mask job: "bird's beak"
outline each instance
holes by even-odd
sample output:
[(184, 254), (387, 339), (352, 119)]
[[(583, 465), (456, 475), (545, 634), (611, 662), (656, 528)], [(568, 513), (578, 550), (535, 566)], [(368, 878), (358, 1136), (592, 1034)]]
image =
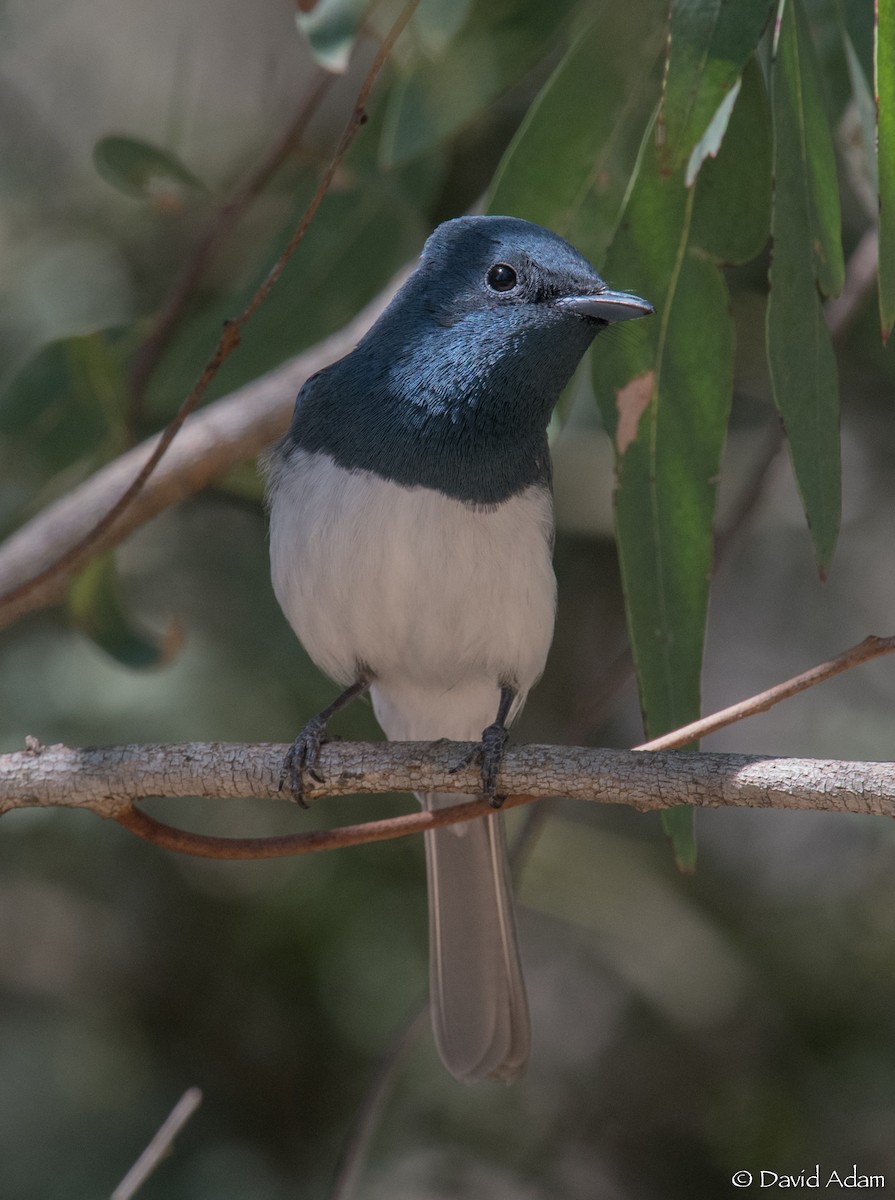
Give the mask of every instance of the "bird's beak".
[(655, 310), (649, 302), (635, 295), (607, 289), (597, 294), (565, 296), (558, 299), (555, 304), (562, 309), (601, 320), (607, 323), (615, 323), (652, 314)]

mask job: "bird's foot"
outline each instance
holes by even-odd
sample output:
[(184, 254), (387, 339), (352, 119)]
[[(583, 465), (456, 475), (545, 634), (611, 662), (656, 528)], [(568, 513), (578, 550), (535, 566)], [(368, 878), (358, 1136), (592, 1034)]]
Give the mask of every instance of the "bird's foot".
[(507, 796), (497, 794), (496, 784), (499, 771), (503, 760), (505, 748), (509, 735), (504, 725), (498, 721), (486, 727), (483, 731), (480, 743), (461, 760), (450, 772), (454, 773), (478, 761), (481, 765), (482, 792), (487, 796), (492, 807), (499, 810)]
[(304, 798), (306, 774), (321, 784), (324, 780), (318, 769), (321, 748), (325, 740), (326, 718), (321, 714), (311, 719), (301, 730), (284, 757), (278, 786), (280, 790), (288, 789), (294, 802), (304, 808), (309, 807)]

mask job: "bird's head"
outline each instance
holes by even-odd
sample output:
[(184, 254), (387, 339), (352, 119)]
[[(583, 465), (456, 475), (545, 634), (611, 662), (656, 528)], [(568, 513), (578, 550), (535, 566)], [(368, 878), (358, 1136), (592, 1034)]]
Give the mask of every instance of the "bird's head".
[(465, 322), (511, 331), (548, 326), (561, 337), (562, 331), (585, 330), (590, 337), (606, 325), (653, 313), (653, 306), (635, 295), (611, 290), (584, 257), (564, 239), (546, 229), (518, 218), (500, 216), (456, 218), (439, 226), (426, 243), (414, 281), (418, 294), (433, 318), (448, 327)]
[(390, 385), (427, 412), (472, 408), (483, 416), (486, 411), (528, 416), (543, 427), (561, 390), (596, 333), (607, 325), (652, 313), (652, 305), (639, 297), (610, 289), (583, 256), (561, 237), (528, 221), (506, 216), (473, 216), (449, 220), (438, 227), (426, 242), (418, 267), (369, 336), (368, 345), (388, 361)]

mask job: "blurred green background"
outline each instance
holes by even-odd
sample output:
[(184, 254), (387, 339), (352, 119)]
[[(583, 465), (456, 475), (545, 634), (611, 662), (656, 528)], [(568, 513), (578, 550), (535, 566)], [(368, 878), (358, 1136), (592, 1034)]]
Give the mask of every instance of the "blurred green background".
[[(895, 1176), (895, 832), (885, 820), (744, 810), (699, 813), (699, 872), (679, 876), (656, 817), (557, 801), (529, 831), (520, 872), (521, 939), (533, 1012), (534, 1054), (521, 1084), (462, 1088), (442, 1071), (425, 1025), (393, 1072), (355, 1194), (370, 1197), (659, 1198), (728, 1196), (734, 1171), (850, 1170)], [(377, 1063), (422, 1003), (427, 979), (423, 847), (411, 840), (274, 863), (209, 863), (169, 855), (85, 814), (20, 812), (0, 824), (0, 1191), (3, 1200), (79, 1200), (109, 1194), (186, 1086), (200, 1086), (205, 1102), (141, 1197), (175, 1200), (325, 1196)], [(320, 76), (287, 0), (5, 2), (0, 12), (0, 519), (5, 533), (171, 415), (204, 363), (220, 328), (269, 268), (308, 197), (348, 112), (376, 39), (362, 30), (348, 74), (333, 81), (304, 137), (214, 253), (141, 397), (127, 379), (136, 354), (216, 215), (291, 123)], [(175, 740), (287, 740), (334, 692), (310, 665), (272, 599), (258, 480), (247, 471), (167, 513), (127, 540), (116, 556), (129, 639), (94, 626), (90, 637), (63, 611), (33, 615), (0, 635), (0, 750), (20, 749), (26, 734), (74, 745)], [(516, 129), (585, 19), (597, 14), (609, 44), (633, 20), (655, 35), (664, 4), (426, 3), (399, 47), (361, 133), (306, 241), (213, 386), (218, 397), (335, 330), (417, 253), (433, 224), (479, 204)], [(705, 712), (758, 691), (874, 633), (893, 633), (895, 474), (892, 358), (880, 348), (874, 296), (868, 296), (840, 347), (844, 516), (834, 567), (821, 585), (785, 451), (774, 456), (747, 516), (735, 516), (776, 422), (762, 349), (768, 257), (727, 273), (738, 330), (733, 419), (722, 476), (719, 527), (733, 527), (713, 582), (703, 682)], [(569, 395), (555, 440), (560, 611), (552, 659), (515, 732), (520, 740), (630, 745), (642, 737), (636, 692), (624, 664), (624, 614), (611, 529), (612, 454), (584, 376)], [(895, 668), (884, 659), (707, 741), (706, 748), (802, 756), (891, 758)], [(156, 802), (150, 810), (202, 832), (273, 833), (407, 809), (407, 801), (328, 801), (308, 815), (283, 804)], [(846, 255), (870, 222), (831, 3), (810, 7), (840, 154)], [(183, 640), (172, 658), (142, 671), (108, 653), (153, 655), (174, 622)], [(378, 737), (369, 707), (355, 705), (337, 724), (342, 736)], [(871, 2), (849, 13), (856, 44), (867, 58)], [(166, 152), (147, 182), (145, 142)], [(108, 140), (113, 135), (137, 147), (137, 168)], [(338, 39), (317, 30), (318, 44), (338, 54)], [(384, 5), (371, 18), (379, 30), (394, 10)]]

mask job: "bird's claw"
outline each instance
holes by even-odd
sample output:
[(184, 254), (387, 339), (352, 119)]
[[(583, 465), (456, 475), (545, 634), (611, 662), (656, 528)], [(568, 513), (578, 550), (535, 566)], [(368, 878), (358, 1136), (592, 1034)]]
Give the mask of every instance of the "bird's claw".
[(507, 796), (498, 794), (496, 789), (497, 779), (503, 759), (505, 747), (509, 736), (507, 729), (498, 721), (483, 729), (481, 741), (451, 770), (452, 774), (467, 767), (477, 760), (481, 763), (482, 792), (487, 796), (492, 807), (496, 809), (501, 807)]
[(303, 808), (309, 807), (304, 798), (306, 774), (319, 783), (324, 783), (324, 778), (318, 771), (320, 751), (325, 739), (326, 721), (319, 716), (315, 716), (301, 730), (284, 757), (278, 787), (280, 791), (288, 789), (294, 801)]

